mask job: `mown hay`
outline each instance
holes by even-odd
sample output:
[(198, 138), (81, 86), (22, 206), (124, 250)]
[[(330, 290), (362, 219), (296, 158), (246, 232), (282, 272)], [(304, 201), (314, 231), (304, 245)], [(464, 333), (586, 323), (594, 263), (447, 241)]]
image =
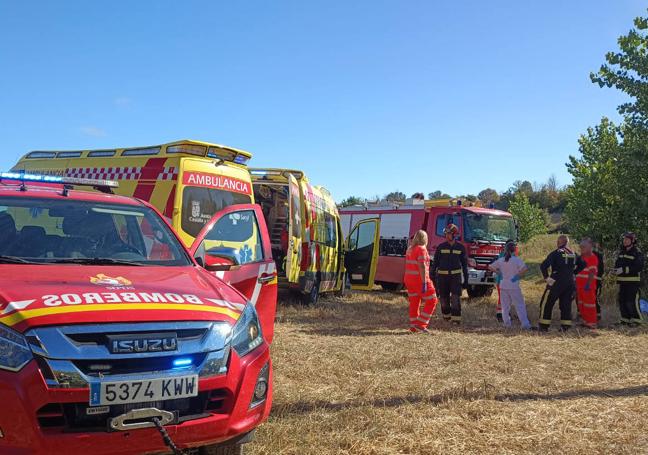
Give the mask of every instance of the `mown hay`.
[[(315, 308), (280, 304), (273, 354), (275, 373), (275, 400), (271, 419), (258, 430), (256, 442), (248, 446), (251, 454), (330, 454), (589, 453), (648, 453), (648, 329), (601, 329), (595, 332), (578, 328), (565, 335), (555, 331), (545, 336), (516, 330), (503, 331), (494, 318), (494, 296), (464, 304), (465, 327), (459, 330), (445, 325), (439, 318), (432, 321), (433, 335), (407, 334), (407, 304), (404, 295), (375, 292), (325, 299)], [(537, 304), (543, 287), (527, 282), (523, 283), (532, 322), (537, 321)], [(604, 307), (604, 325), (608, 325), (618, 317), (613, 304)]]

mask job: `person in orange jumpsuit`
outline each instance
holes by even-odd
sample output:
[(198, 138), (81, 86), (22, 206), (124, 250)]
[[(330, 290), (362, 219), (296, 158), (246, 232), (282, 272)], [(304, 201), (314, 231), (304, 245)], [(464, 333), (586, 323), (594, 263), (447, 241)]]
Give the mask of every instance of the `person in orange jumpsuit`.
[[(406, 253), (404, 283), (408, 291), (410, 332), (428, 332), (427, 328), (431, 317), (435, 310), (438, 300), (436, 295), (436, 291), (429, 275), (429, 271), (430, 257), (427, 248), (428, 239), (425, 231), (419, 230), (414, 236)], [(421, 310), (421, 303), (423, 303), (423, 309)]]
[(598, 271), (599, 261), (597, 256), (593, 251), (593, 243), (589, 238), (585, 238), (580, 243), (581, 257), (587, 266), (580, 272), (576, 276), (577, 306), (584, 325), (589, 328), (596, 328), (597, 324), (597, 309), (596, 305), (597, 299), (597, 282), (596, 278)]

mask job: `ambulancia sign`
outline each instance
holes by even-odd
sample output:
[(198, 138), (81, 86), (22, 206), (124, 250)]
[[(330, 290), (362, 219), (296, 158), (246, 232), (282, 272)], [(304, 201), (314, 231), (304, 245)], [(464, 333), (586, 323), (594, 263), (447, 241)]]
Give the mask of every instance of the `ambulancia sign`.
[(245, 181), (225, 176), (198, 172), (183, 172), (183, 185), (204, 187), (228, 191), (245, 194), (252, 194), (250, 183)]

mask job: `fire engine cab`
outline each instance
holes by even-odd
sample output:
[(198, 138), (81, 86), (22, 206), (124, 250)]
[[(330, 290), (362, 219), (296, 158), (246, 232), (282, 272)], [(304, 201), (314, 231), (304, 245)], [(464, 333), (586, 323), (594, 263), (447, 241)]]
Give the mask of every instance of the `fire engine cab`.
[[(138, 199), (110, 194), (117, 182), (3, 172), (0, 176), (0, 416), (0, 454), (116, 454), (131, 455), (163, 453), (237, 454), (270, 412), (272, 392), (272, 371), (268, 346), (272, 338), (276, 301), (276, 279), (267, 231), (259, 207), (251, 204), (231, 205), (216, 213), (197, 234), (189, 250), (154, 206)], [(255, 303), (215, 275), (235, 269), (223, 244), (233, 236), (247, 236), (256, 231), (253, 249), (258, 260), (248, 270), (257, 286)], [(94, 188), (100, 192), (78, 191), (78, 186)]]
[(427, 246), (432, 258), (438, 245), (445, 241), (443, 230), (449, 224), (454, 223), (459, 229), (459, 241), (464, 245), (468, 254), (469, 270), (468, 294), (471, 298), (492, 294), (495, 278), (487, 268), (500, 254), (506, 241), (510, 239), (517, 240), (517, 229), (511, 213), (491, 208), (463, 205), (460, 200), (445, 199), (428, 201), (418, 200), (410, 200), (402, 205), (353, 206), (340, 209), (344, 234), (353, 234), (353, 226), (360, 221), (365, 220), (379, 223), (379, 256), (374, 278), (375, 282), (387, 290), (398, 290), (402, 288), (405, 264), (405, 255), (409, 241), (417, 230), (427, 231), (429, 242)]

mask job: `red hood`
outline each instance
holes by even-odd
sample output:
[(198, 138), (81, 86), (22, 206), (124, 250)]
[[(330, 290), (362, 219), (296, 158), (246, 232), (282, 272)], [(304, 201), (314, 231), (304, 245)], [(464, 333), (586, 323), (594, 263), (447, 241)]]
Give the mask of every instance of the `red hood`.
[(163, 267), (52, 265), (0, 265), (0, 322), (22, 332), (31, 327), (47, 325), (83, 323), (210, 320), (226, 321), (233, 324), (238, 318), (245, 304), (245, 299), (235, 290), (201, 269), (192, 267)]

